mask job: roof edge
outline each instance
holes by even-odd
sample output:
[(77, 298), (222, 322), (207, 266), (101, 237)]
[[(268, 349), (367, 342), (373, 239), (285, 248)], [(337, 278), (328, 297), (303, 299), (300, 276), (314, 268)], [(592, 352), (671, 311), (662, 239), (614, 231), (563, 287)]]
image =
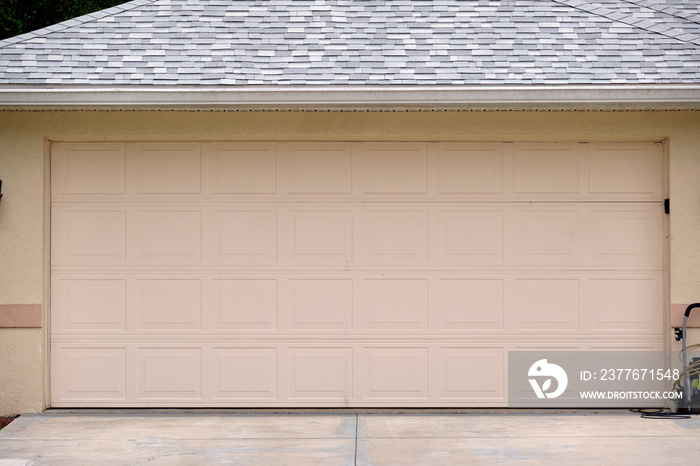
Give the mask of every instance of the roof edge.
[(72, 27), (81, 25), (94, 20), (99, 20), (106, 17), (118, 14), (149, 3), (153, 3), (154, 0), (131, 0), (131, 1), (119, 4), (112, 7), (69, 19), (31, 31), (4, 39), (0, 41), (0, 48), (11, 45), (43, 37), (50, 33), (64, 30)]
[(389, 85), (367, 86), (118, 86), (103, 87), (93, 86), (28, 86), (0, 85), (0, 110), (119, 110), (126, 109), (149, 110), (177, 110), (200, 109), (223, 110), (291, 110), (330, 109), (353, 110), (394, 109), (553, 109), (616, 110), (700, 110), (700, 84), (683, 85), (581, 85), (473, 86), (399, 86)]

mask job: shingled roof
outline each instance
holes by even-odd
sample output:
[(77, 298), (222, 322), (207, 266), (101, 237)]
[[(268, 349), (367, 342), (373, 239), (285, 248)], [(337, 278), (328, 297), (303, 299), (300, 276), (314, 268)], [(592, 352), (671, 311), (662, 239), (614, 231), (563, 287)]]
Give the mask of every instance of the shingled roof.
[(240, 85), (578, 85), (601, 84), (700, 84), (700, 2), (694, 0), (184, 0), (138, 0), (0, 42), (0, 85), (119, 85)]

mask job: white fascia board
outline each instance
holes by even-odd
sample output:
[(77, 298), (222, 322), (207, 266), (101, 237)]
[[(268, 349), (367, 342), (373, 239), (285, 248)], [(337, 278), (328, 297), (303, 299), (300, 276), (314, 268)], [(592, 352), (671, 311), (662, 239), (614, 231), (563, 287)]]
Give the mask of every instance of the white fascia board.
[(510, 110), (514, 109), (687, 110), (700, 109), (700, 84), (687, 85), (631, 85), (597, 86), (592, 85), (530, 86), (171, 86), (132, 86), (110, 87), (86, 86), (30, 86), (0, 85), (0, 109), (54, 110), (69, 109), (137, 109), (148, 110), (171, 109), (266, 110), (284, 109), (289, 110), (335, 109), (340, 110), (407, 109), (493, 109)]

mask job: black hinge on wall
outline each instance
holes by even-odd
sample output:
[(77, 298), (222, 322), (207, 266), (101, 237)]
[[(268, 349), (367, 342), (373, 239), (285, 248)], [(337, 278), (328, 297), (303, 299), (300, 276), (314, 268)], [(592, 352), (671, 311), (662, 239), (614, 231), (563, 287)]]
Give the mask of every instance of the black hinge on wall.
[(670, 214), (670, 199), (666, 198), (668, 199), (664, 199), (664, 210), (665, 214)]

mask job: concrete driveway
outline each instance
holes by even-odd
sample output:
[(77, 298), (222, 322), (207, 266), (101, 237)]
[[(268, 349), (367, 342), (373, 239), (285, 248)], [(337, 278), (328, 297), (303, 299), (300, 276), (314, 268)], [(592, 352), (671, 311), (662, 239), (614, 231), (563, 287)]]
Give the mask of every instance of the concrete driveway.
[(532, 463), (537, 464), (697, 464), (700, 447), (700, 418), (695, 414), (690, 420), (641, 419), (639, 415), (625, 411), (533, 411), (509, 410), (425, 411), (304, 411), (152, 410), (52, 410), (41, 414), (23, 415), (0, 432), (0, 466), (72, 464), (77, 465), (204, 465), (208, 464), (333, 465), (416, 465)]

